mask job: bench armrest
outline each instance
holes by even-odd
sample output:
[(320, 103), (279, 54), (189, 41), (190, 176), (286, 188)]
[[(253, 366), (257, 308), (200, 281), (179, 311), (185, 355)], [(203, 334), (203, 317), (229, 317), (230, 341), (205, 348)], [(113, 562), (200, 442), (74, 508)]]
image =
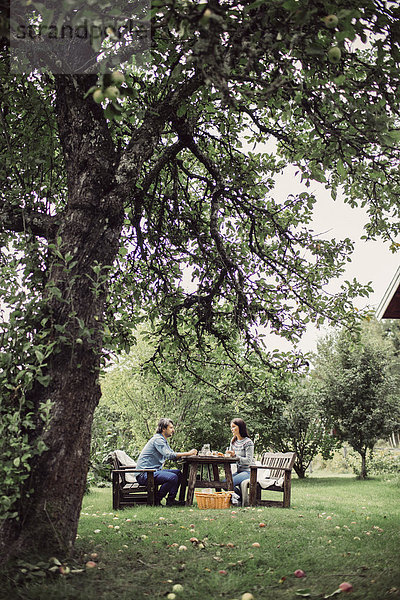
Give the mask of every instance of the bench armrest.
[(156, 469), (138, 469), (131, 467), (123, 467), (125, 468), (113, 469), (112, 472), (123, 473), (131, 472), (144, 473), (152, 473), (156, 472)]
[(284, 471), (291, 472), (292, 470), (292, 468), (284, 467), (279, 467), (264, 465), (250, 465), (250, 469), (253, 470), (261, 469), (265, 469), (273, 471), (279, 470), (280, 471)]

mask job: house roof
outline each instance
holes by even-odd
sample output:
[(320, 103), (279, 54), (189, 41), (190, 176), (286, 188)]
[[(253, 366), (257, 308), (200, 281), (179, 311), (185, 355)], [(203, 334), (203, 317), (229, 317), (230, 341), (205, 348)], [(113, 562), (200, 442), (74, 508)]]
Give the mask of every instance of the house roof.
[(376, 316), (378, 320), (383, 319), (400, 319), (400, 267), (399, 267), (387, 289), (376, 311)]

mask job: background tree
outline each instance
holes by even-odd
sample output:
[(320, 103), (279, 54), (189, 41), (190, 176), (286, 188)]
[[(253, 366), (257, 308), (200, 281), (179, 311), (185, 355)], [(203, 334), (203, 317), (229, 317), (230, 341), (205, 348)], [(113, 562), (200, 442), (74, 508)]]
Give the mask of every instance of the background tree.
[[(119, 414), (119, 418), (115, 425), (116, 432), (120, 427), (126, 432), (117, 439), (123, 443), (123, 448), (135, 457), (147, 440), (153, 433), (158, 419), (163, 415), (168, 415), (174, 420), (176, 433), (172, 444), (178, 451), (188, 446), (200, 448), (207, 441), (215, 449), (224, 449), (230, 438), (229, 422), (236, 415), (244, 389), (258, 385), (248, 370), (248, 364), (238, 346), (234, 361), (229, 359), (224, 351), (209, 340), (207, 354), (193, 348), (190, 358), (178, 348), (161, 357), (153, 355), (158, 341), (144, 336), (143, 332), (136, 331), (137, 341), (128, 354), (120, 360), (102, 376), (102, 397), (94, 418), (102, 420), (102, 407)], [(99, 432), (105, 442), (103, 456), (109, 452), (110, 437), (104, 434), (104, 427)], [(96, 455), (99, 445), (97, 441), (92, 450), (96, 447)]]
[[(229, 352), (229, 341), (234, 330), (250, 345), (257, 327), (262, 325), (291, 340), (297, 340), (310, 322), (322, 323), (326, 319), (353, 323), (352, 298), (369, 291), (353, 281), (332, 297), (325, 289), (330, 279), (341, 274), (352, 248), (351, 241), (320, 240), (308, 229), (315, 197), (305, 192), (277, 202), (273, 194), (274, 177), (288, 161), (296, 165), (306, 186), (315, 180), (325, 182), (334, 195), (341, 184), (346, 202), (364, 204), (369, 216), (365, 236), (383, 235), (391, 244), (399, 226), (399, 59), (398, 7), (373, 0), (337, 0), (328, 6), (337, 19), (327, 21), (326, 2), (303, 0), (201, 4), (155, 0), (151, 12), (151, 66), (133, 59), (128, 35), (114, 42), (112, 28), (98, 57), (98, 44), (84, 60), (100, 74), (84, 74), (76, 39), (71, 41), (66, 59), (70, 70), (42, 76), (39, 69), (26, 76), (7, 73), (6, 47), (1, 65), (0, 102), (2, 298), (6, 312), (1, 327), (0, 379), (2, 420), (9, 424), (1, 441), (1, 460), (6, 473), (0, 494), (3, 517), (0, 532), (0, 553), (4, 557), (26, 550), (62, 551), (73, 547), (87, 472), (93, 414), (100, 397), (99, 374), (108, 349), (128, 349), (132, 341), (132, 327), (146, 316), (157, 325), (161, 347), (178, 342), (189, 354), (207, 332)], [(22, 16), (53, 25), (77, 17), (81, 2), (56, 3), (46, 0), (40, 3), (21, 3)], [(82, 16), (90, 22), (107, 12), (108, 2), (100, 1), (83, 8)], [(41, 63), (49, 54), (49, 40), (42, 36), (32, 54)], [(255, 151), (254, 143), (271, 140), (274, 151)], [(125, 82), (112, 76), (116, 64), (126, 71)], [(193, 288), (183, 286), (183, 273), (190, 269)], [(25, 41), (12, 34), (11, 42), (23, 51)], [(268, 359), (273, 367), (283, 358), (270, 351)], [(123, 1), (124, 17), (132, 4)]]
[(296, 375), (289, 376), (280, 374), (270, 378), (268, 384), (262, 392), (254, 395), (242, 409), (241, 414), (245, 415), (246, 421), (253, 430), (257, 432), (256, 438), (259, 454), (267, 450), (282, 452), (296, 452), (295, 471), (300, 478), (304, 478), (308, 467), (316, 454), (321, 453), (325, 458), (329, 458), (334, 448), (338, 446), (338, 440), (331, 435), (331, 427), (330, 420), (322, 405), (318, 391), (309, 379), (304, 376)]
[(400, 400), (398, 392), (399, 379), (390, 371), (394, 361), (392, 345), (379, 336), (379, 327), (373, 322), (364, 324), (360, 340), (351, 339), (345, 331), (328, 337), (318, 345), (318, 351), (314, 376), (320, 383), (323, 403), (334, 424), (334, 433), (340, 440), (348, 442), (361, 457), (360, 477), (364, 479), (367, 475), (367, 450), (372, 451), (378, 439), (389, 435), (394, 429), (398, 429), (400, 416)]

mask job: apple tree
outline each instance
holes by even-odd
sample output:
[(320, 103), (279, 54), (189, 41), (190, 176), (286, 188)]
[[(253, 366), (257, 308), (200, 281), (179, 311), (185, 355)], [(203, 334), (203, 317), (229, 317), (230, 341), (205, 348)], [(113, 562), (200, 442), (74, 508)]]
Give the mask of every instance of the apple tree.
[(345, 330), (329, 336), (319, 344), (313, 379), (319, 384), (321, 403), (333, 424), (333, 431), (338, 440), (348, 443), (361, 457), (360, 478), (365, 479), (367, 475), (367, 453), (372, 451), (377, 441), (388, 436), (400, 428), (400, 414), (399, 377), (393, 370), (395, 359), (394, 348), (390, 342), (377, 334), (375, 322), (364, 324), (360, 338), (352, 339)]
[(331, 419), (321, 402), (320, 393), (317, 387), (307, 374), (290, 374), (283, 372), (269, 373), (263, 384), (259, 389), (250, 388), (248, 394), (241, 400), (239, 413), (245, 420), (254, 435), (256, 454), (261, 455), (264, 451), (289, 452), (296, 452), (296, 459), (294, 469), (299, 478), (304, 478), (308, 467), (315, 456), (319, 453), (326, 458), (330, 458), (333, 450), (340, 444), (339, 440), (331, 435)]
[[(11, 37), (3, 34), (0, 67), (0, 239), (1, 297), (0, 352), (1, 426), (0, 554), (5, 558), (24, 550), (59, 551), (73, 548), (87, 472), (93, 414), (100, 397), (99, 373), (110, 352), (130, 348), (135, 325), (146, 317), (153, 323), (159, 337), (159, 356), (171, 343), (189, 351), (209, 335), (229, 353), (232, 334), (256, 352), (257, 330), (263, 326), (292, 341), (298, 340), (308, 323), (341, 322), (354, 326), (353, 298), (369, 290), (353, 280), (332, 295), (327, 288), (330, 279), (340, 276), (352, 250), (352, 241), (319, 239), (309, 226), (316, 197), (306, 188), (314, 181), (323, 182), (335, 195), (340, 187), (347, 202), (367, 208), (366, 238), (382, 235), (395, 250), (399, 223), (399, 10), (396, 3), (377, 0), (262, 0), (191, 2), (184, 0), (153, 0), (150, 12), (150, 56), (140, 52), (130, 31), (106, 26), (103, 39), (93, 35), (82, 53), (79, 16), (88, 24), (118, 14), (119, 6), (100, 0), (95, 3), (14, 0), (11, 6)], [(274, 197), (274, 178), (288, 163), (295, 165), (306, 189), (281, 201)], [(282, 355), (265, 348), (269, 369), (282, 365)], [(63, 52), (54, 58), (54, 40), (60, 34)], [(121, 13), (127, 16), (135, 3), (121, 0)], [(185, 285), (184, 273), (191, 273), (191, 286)], [(141, 24), (147, 15), (134, 15)]]

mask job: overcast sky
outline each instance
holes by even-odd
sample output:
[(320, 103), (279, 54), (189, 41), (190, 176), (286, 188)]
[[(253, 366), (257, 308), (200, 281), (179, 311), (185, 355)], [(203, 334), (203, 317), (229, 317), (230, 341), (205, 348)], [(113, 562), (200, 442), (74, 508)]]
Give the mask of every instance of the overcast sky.
[[(303, 191), (313, 192), (317, 199), (313, 223), (309, 226), (318, 234), (327, 232), (323, 237), (328, 238), (342, 239), (348, 237), (355, 242), (354, 250), (351, 263), (347, 263), (346, 271), (341, 281), (356, 279), (362, 283), (372, 282), (373, 292), (368, 299), (364, 297), (355, 302), (355, 306), (360, 309), (367, 306), (375, 310), (379, 304), (400, 263), (400, 252), (393, 254), (389, 248), (390, 244), (379, 241), (362, 241), (363, 227), (366, 221), (366, 213), (361, 209), (354, 209), (340, 199), (333, 201), (323, 184), (314, 184), (309, 189), (299, 183), (299, 177), (295, 177), (295, 169), (289, 167), (282, 176), (277, 178), (277, 184), (273, 195), (277, 198), (284, 198), (291, 193), (297, 194)], [(326, 329), (317, 330), (310, 327), (298, 347), (304, 351), (311, 351), (316, 350), (317, 339), (326, 333)], [(288, 350), (292, 347), (285, 341), (274, 336), (275, 347)]]

